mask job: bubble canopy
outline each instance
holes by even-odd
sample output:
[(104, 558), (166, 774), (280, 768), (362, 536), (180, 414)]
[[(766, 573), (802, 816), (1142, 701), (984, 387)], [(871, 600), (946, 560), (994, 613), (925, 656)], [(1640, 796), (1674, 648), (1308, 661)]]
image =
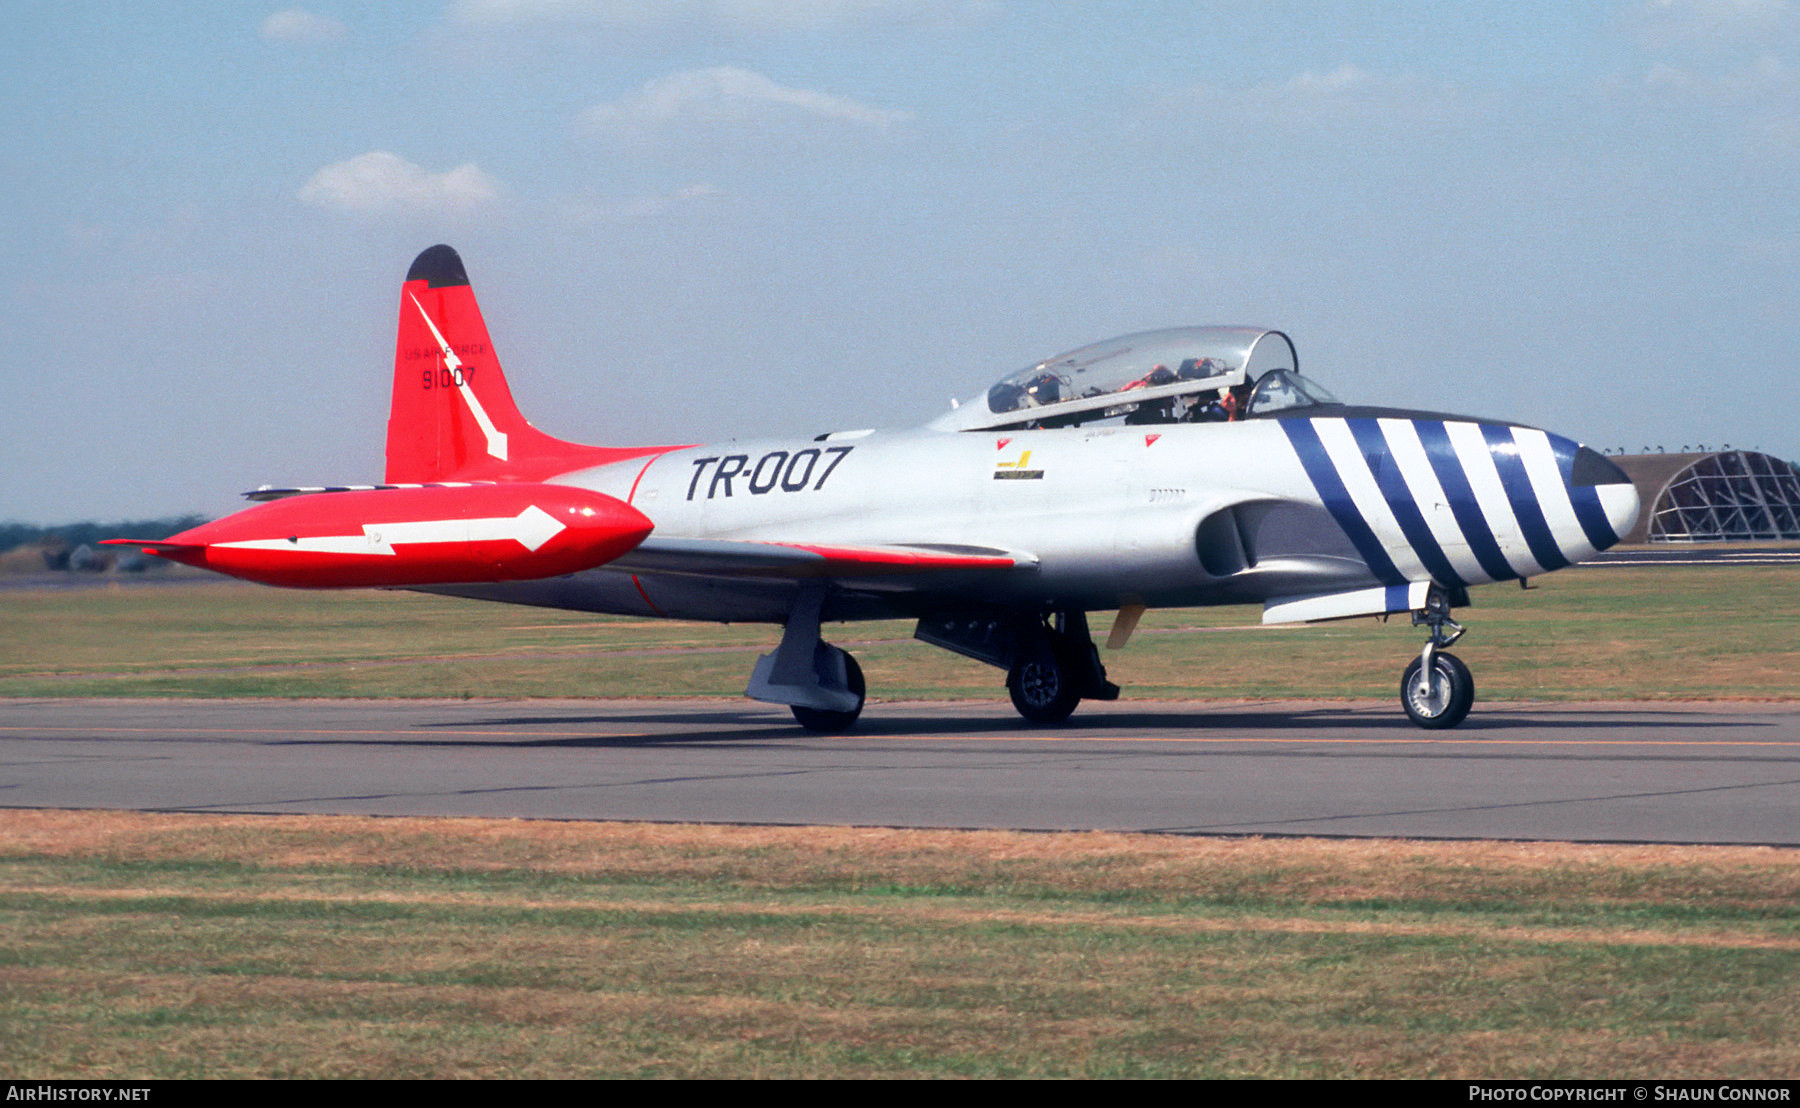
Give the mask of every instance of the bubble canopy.
[(973, 430), (1065, 426), (1122, 416), (1129, 422), (1169, 422), (1183, 417), (1175, 414), (1177, 403), (1192, 407), (1278, 370), (1297, 375), (1297, 356), (1290, 339), (1280, 331), (1242, 327), (1188, 327), (1136, 333), (1079, 348), (1035, 363), (1003, 379), (932, 423), (939, 430)]

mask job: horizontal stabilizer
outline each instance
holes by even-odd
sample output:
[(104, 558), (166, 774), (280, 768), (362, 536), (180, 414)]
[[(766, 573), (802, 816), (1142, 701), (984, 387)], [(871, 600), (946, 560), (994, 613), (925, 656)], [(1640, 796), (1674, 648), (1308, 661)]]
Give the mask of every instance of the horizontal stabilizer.
[(790, 578), (831, 577), (857, 577), (960, 570), (1010, 570), (1036, 567), (1036, 556), (991, 548), (954, 545), (899, 545), (870, 547), (651, 537), (605, 567), (635, 573)]
[(433, 488), (462, 488), (488, 484), (493, 482), (436, 482), (430, 483), (333, 486), (293, 487), (282, 487), (262, 486), (257, 489), (241, 494), (244, 499), (259, 502), (266, 502), (297, 496), (327, 493), (360, 492), (402, 489)]
[(184, 550), (197, 550), (202, 548), (204, 544), (198, 544), (161, 540), (116, 538), (112, 539), (99, 540), (98, 545), (111, 545), (135, 547), (149, 553), (160, 553)]

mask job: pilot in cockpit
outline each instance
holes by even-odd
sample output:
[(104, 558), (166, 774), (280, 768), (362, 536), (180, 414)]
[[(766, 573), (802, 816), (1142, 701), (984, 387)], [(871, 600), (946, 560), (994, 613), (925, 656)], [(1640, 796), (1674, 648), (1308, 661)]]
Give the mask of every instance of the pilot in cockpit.
[[(1126, 415), (1124, 422), (1129, 425), (1136, 425), (1175, 422), (1174, 397), (1164, 397), (1139, 403), (1135, 409)], [(1128, 391), (1176, 383), (1177, 375), (1162, 364), (1157, 364), (1144, 376), (1126, 385), (1121, 391)]]
[(1242, 403), (1235, 390), (1227, 388), (1219, 390), (1212, 400), (1197, 406), (1189, 417), (1192, 422), (1228, 422), (1238, 420), (1241, 413)]
[(1026, 396), (1030, 398), (1030, 403), (1035, 406), (1044, 406), (1057, 403), (1062, 399), (1061, 394), (1062, 379), (1054, 373), (1045, 372), (1038, 375), (1028, 382), (1024, 390)]

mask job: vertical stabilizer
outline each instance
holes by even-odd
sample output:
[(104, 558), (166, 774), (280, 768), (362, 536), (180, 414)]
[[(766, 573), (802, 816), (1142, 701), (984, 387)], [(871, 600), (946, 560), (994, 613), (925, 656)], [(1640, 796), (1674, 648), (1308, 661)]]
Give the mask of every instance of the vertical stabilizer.
[(514, 402), (460, 257), (451, 247), (438, 244), (421, 253), (411, 265), (401, 292), (393, 390), (386, 449), (386, 482), (399, 484), (464, 481), (540, 480), (572, 470), (657, 452), (668, 448), (608, 448), (568, 443), (540, 432), (525, 419)]

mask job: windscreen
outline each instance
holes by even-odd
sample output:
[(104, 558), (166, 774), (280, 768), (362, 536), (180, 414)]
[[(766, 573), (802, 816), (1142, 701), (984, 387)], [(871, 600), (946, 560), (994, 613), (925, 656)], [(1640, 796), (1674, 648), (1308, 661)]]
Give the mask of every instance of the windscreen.
[(1257, 382), (1249, 398), (1246, 409), (1246, 416), (1265, 415), (1281, 411), (1339, 403), (1336, 397), (1312, 380), (1292, 371), (1274, 370), (1262, 376)]

